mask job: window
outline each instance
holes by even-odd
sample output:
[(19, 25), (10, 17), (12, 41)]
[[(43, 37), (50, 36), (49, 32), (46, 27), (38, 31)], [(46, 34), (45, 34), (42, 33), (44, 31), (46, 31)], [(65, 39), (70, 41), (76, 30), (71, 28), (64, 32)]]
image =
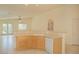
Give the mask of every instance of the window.
[(3, 24), (3, 32), (1, 33), (6, 34), (11, 34), (12, 32), (12, 24)]
[(6, 34), (7, 32), (7, 28), (8, 30), (7, 25), (8, 24), (3, 24), (3, 34)]
[(18, 26), (19, 30), (27, 30), (27, 24), (19, 24)]

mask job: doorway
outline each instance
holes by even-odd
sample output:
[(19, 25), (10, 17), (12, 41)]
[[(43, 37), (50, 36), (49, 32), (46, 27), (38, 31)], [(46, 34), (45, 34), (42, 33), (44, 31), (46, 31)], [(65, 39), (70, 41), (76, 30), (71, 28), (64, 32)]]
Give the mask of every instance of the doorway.
[(16, 43), (15, 38), (15, 37), (13, 33), (13, 25), (8, 23), (4, 23), (6, 24), (2, 24), (2, 52), (5, 53), (12, 53), (13, 52), (15, 47), (15, 41)]

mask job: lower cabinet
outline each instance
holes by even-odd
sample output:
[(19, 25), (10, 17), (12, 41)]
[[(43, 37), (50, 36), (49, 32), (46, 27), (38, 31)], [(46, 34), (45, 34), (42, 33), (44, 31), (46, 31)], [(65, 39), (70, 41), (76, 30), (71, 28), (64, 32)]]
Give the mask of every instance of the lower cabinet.
[(45, 48), (45, 38), (43, 37), (37, 37), (36, 40), (36, 47), (37, 49), (41, 49), (44, 50)]
[(20, 50), (33, 49), (45, 49), (45, 42), (44, 38), (45, 40), (44, 36), (17, 36), (16, 39), (16, 50)]
[(56, 38), (52, 41), (54, 41), (53, 44), (53, 53), (57, 54), (61, 54), (62, 52), (62, 38)]
[(27, 36), (17, 36), (16, 39), (16, 50), (23, 50), (30, 49), (32, 46), (32, 38), (31, 40), (29, 36), (25, 37)]
[(31, 41), (32, 45), (31, 44), (32, 47), (30, 48), (39, 49), (45, 49), (45, 40), (44, 36), (31, 36), (31, 38), (30, 38), (32, 42)]
[(29, 49), (36, 49), (45, 50), (49, 53), (59, 54), (62, 53), (62, 38), (56, 38), (54, 39), (50, 38), (46, 38), (43, 36), (17, 36), (16, 39), (16, 50), (19, 51), (23, 51)]

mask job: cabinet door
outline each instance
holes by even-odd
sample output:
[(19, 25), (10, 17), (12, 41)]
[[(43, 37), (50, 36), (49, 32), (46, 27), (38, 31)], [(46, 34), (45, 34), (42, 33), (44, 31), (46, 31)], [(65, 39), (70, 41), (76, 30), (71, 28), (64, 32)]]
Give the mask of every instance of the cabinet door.
[(32, 47), (32, 49), (44, 49), (45, 47), (45, 43), (44, 36), (32, 36), (30, 37), (31, 43), (30, 43)]
[(17, 36), (16, 39), (16, 50), (20, 50), (33, 49), (33, 48), (36, 49), (45, 49), (45, 40), (43, 39), (46, 39), (42, 36)]
[(58, 54), (59, 52), (59, 54), (62, 53), (62, 38), (58, 38), (54, 39), (54, 40), (53, 44), (54, 43), (53, 47), (54, 45), (53, 52)]
[(36, 36), (33, 36), (31, 37), (32, 41), (32, 48), (35, 49), (36, 49), (37, 41)]
[(45, 40), (44, 36), (37, 36), (36, 39), (37, 39), (36, 42), (36, 48), (39, 49), (45, 49)]
[(22, 50), (31, 49), (32, 47), (32, 40), (30, 36), (18, 36), (16, 39), (16, 50)]

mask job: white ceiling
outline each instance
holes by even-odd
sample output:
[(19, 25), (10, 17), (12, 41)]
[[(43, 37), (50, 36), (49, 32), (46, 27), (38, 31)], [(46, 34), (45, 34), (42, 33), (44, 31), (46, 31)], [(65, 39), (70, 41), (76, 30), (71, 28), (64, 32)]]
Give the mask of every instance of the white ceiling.
[(45, 12), (46, 12), (52, 9), (58, 8), (58, 7), (62, 5), (57, 5), (51, 4), (53, 5), (49, 4), (47, 5), (43, 4), (37, 5), (32, 4), (28, 5), (20, 4), (0, 4), (0, 18), (6, 17), (10, 17), (21, 16), (30, 16), (28, 17), (35, 15)]

